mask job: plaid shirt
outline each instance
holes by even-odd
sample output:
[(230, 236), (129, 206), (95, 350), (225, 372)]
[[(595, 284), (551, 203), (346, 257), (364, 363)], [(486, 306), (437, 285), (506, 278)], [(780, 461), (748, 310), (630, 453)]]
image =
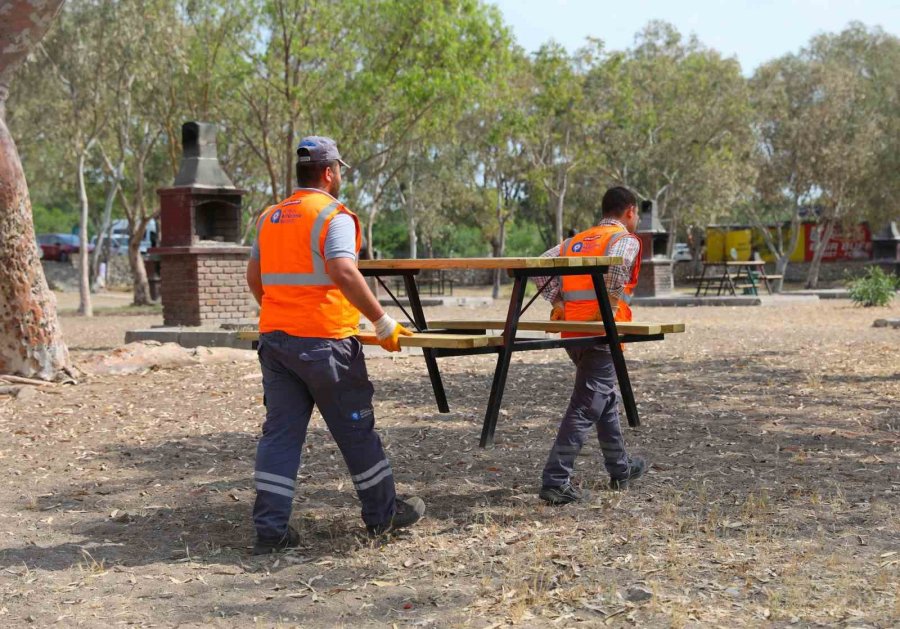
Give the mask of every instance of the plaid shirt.
[[(639, 241), (635, 238), (624, 237), (615, 242), (606, 254), (610, 256), (619, 256), (623, 258), (624, 264), (611, 266), (605, 276), (605, 280), (610, 296), (614, 298), (620, 298), (623, 292), (624, 287), (630, 278), (633, 266), (639, 252)], [(551, 302), (558, 301), (561, 288), (560, 276), (552, 277), (535, 277), (534, 280), (544, 299)], [(541, 257), (559, 257), (561, 253), (561, 244), (543, 253)], [(599, 226), (616, 226), (626, 228), (620, 221), (613, 219), (604, 219), (600, 221)]]

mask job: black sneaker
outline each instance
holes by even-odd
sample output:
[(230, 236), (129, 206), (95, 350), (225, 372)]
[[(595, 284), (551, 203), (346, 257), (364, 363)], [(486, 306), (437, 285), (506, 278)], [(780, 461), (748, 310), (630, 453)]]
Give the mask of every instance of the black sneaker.
[(421, 519), (425, 512), (425, 504), (423, 500), (417, 497), (412, 497), (405, 499), (396, 499), (396, 512), (390, 521), (376, 525), (368, 525), (367, 530), (368, 534), (373, 537), (384, 535), (395, 530), (405, 528), (410, 526)]
[(542, 486), (539, 495), (541, 499), (552, 505), (562, 505), (581, 500), (583, 499), (584, 495), (569, 483), (559, 486)]
[(265, 555), (277, 552), (298, 546), (300, 542), (300, 535), (290, 524), (285, 534), (280, 538), (269, 539), (258, 537), (252, 551), (252, 555)]
[(610, 489), (617, 490), (623, 490), (630, 487), (631, 482), (643, 476), (647, 468), (647, 462), (641, 457), (636, 456), (628, 458), (629, 466), (628, 476), (620, 479), (611, 478), (610, 483)]

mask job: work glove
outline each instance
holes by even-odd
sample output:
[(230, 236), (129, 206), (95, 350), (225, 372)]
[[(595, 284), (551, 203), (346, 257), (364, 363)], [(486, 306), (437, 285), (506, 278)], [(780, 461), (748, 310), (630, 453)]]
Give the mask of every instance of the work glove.
[(552, 307), (550, 318), (551, 321), (561, 321), (565, 320), (565, 316), (564, 305), (561, 303), (554, 303)]
[(400, 352), (399, 336), (413, 336), (412, 332), (398, 323), (388, 315), (384, 314), (378, 321), (374, 322), (376, 336), (379, 344), (382, 348), (390, 352)]

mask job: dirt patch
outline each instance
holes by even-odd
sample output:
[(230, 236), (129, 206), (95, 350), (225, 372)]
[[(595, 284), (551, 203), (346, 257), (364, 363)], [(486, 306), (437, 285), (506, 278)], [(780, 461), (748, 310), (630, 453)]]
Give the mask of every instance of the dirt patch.
[[(0, 491), (0, 622), (6, 625), (273, 626), (554, 626), (816, 625), (892, 626), (900, 613), (900, 362), (896, 330), (871, 327), (874, 317), (896, 317), (899, 309), (863, 310), (838, 301), (778, 308), (654, 309), (635, 314), (638, 319), (686, 321), (689, 331), (660, 343), (631, 346), (627, 354), (644, 426), (626, 432), (630, 449), (649, 458), (654, 468), (635, 490), (621, 494), (606, 492), (598, 447), (590, 442), (578, 462), (578, 479), (593, 495), (586, 503), (553, 510), (536, 499), (539, 473), (570, 392), (572, 371), (559, 350), (515, 355), (494, 450), (476, 447), (495, 360), (487, 356), (442, 360), (452, 413), (437, 414), (421, 357), (370, 360), (378, 421), (401, 491), (423, 496), (429, 511), (421, 526), (383, 547), (363, 538), (359, 509), (340, 455), (320, 419), (314, 419), (306, 445), (293, 521), (304, 537), (300, 549), (277, 558), (250, 558), (253, 452), (263, 413), (259, 369), (252, 363), (205, 364), (132, 376), (92, 376), (75, 386), (44, 387), (28, 400), (0, 397), (0, 451), (8, 476)], [(103, 316), (92, 321), (64, 319), (76, 360), (121, 343), (125, 324)], [(431, 317), (473, 316), (455, 309), (435, 309)], [(505, 308), (496, 305), (477, 314), (496, 318)]]

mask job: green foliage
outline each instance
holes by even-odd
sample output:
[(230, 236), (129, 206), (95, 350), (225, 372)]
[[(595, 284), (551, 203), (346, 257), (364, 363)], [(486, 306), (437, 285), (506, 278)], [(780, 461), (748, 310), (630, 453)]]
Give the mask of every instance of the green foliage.
[[(439, 255), (449, 257), (481, 257), (487, 255), (486, 247), (481, 230), (474, 226), (462, 225), (453, 229), (445, 245), (440, 248), (444, 250)], [(436, 248), (436, 252), (440, 250)]]
[(513, 257), (526, 256), (540, 256), (547, 248), (542, 235), (536, 224), (522, 221), (516, 221), (509, 229), (506, 245), (506, 255)]
[(373, 232), (376, 248), (381, 257), (392, 258), (402, 258), (408, 255), (408, 239), (401, 212), (389, 212), (373, 227)]
[(867, 270), (866, 275), (848, 282), (848, 287), (852, 301), (857, 305), (865, 307), (881, 307), (889, 305), (893, 300), (897, 289), (900, 284), (900, 277), (886, 274), (879, 266), (872, 266)]
[(77, 227), (79, 219), (77, 210), (73, 208), (49, 207), (39, 204), (32, 205), (35, 234), (50, 233), (73, 233), (73, 228)]

